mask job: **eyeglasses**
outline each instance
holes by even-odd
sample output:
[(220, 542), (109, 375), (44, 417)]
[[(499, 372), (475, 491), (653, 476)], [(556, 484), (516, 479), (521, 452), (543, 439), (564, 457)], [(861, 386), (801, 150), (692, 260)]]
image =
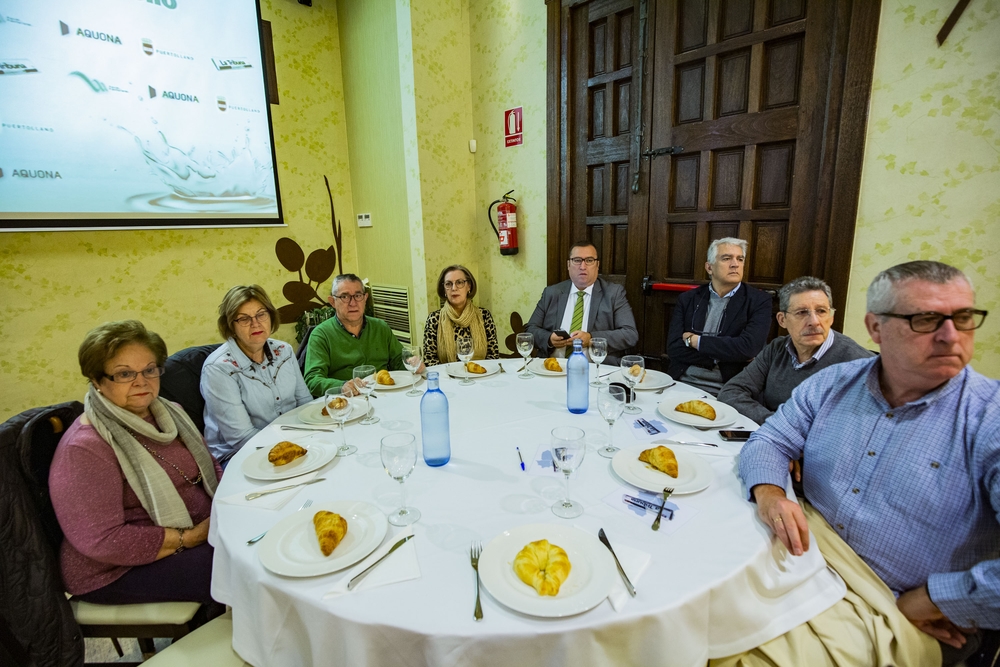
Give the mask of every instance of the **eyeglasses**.
[(933, 312), (925, 312), (908, 315), (904, 315), (893, 313), (877, 313), (883, 317), (890, 317), (908, 320), (911, 330), (918, 333), (928, 333), (936, 331), (942, 326), (945, 320), (951, 320), (957, 330), (962, 331), (975, 330), (982, 325), (988, 312), (983, 310), (973, 309), (961, 309), (949, 315)]
[(350, 303), (357, 303), (363, 301), (367, 295), (366, 293), (361, 293), (357, 294), (351, 294), (333, 295), (333, 298), (340, 301), (342, 304), (346, 305)]
[(163, 375), (166, 370), (160, 366), (151, 366), (139, 372), (131, 370), (126, 370), (118, 371), (112, 374), (105, 373), (104, 377), (116, 383), (129, 383), (134, 382), (140, 372), (145, 378), (150, 380), (155, 379)]
[(453, 282), (449, 281), (443, 283), (444, 288), (449, 291), (453, 289), (461, 289), (465, 287), (469, 284), (469, 281), (464, 279), (460, 279)]
[(578, 257), (572, 257), (574, 258), (569, 258), (569, 262), (573, 264), (575, 267), (579, 267), (583, 264), (586, 264), (588, 267), (592, 266), (599, 261), (597, 258), (591, 257), (584, 258)]
[(784, 311), (786, 315), (798, 320), (804, 320), (814, 314), (820, 319), (823, 319), (831, 315), (835, 312), (835, 308), (818, 308), (816, 309), (800, 309), (793, 311)]
[(241, 315), (233, 320), (234, 323), (242, 327), (250, 326), (252, 322), (256, 322), (261, 325), (269, 323), (270, 318), (270, 314), (267, 310), (262, 310), (257, 312), (254, 316)]

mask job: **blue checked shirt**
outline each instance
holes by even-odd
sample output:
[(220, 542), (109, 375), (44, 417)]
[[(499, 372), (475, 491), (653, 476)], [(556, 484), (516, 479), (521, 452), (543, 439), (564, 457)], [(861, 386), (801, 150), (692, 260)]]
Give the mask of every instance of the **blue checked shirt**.
[(986, 378), (967, 367), (949, 382), (918, 400), (896, 408), (889, 407), (878, 385), (879, 357), (837, 364), (804, 381), (793, 393), (791, 398), (755, 432), (741, 452), (739, 470), (748, 490), (761, 483), (785, 487), (789, 461), (804, 456), (803, 484), (806, 497), (850, 546), (897, 595), (927, 583), (930, 597), (950, 620), (961, 627), (1000, 628), (1000, 396), (1000, 382)]

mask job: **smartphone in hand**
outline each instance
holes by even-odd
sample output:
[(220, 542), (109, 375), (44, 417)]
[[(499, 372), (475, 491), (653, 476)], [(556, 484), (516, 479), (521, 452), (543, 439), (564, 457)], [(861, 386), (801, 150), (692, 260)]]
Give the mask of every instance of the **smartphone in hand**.
[(563, 330), (555, 330), (553, 333), (559, 338), (563, 340), (569, 339), (571, 335), (567, 332)]

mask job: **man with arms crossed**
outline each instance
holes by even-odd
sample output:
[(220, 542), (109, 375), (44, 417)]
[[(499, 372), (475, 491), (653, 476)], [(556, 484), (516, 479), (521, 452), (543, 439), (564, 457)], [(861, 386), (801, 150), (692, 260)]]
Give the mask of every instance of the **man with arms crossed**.
[(727, 382), (717, 397), (760, 425), (775, 412), (778, 406), (788, 400), (794, 388), (809, 377), (834, 364), (872, 356), (873, 355), (844, 334), (831, 330), (834, 314), (830, 287), (822, 280), (808, 275), (796, 279), (783, 286), (779, 292), (779, 312), (775, 315), (779, 325), (788, 331), (788, 335), (777, 337), (762, 350), (745, 369)]
[[(335, 309), (335, 315), (317, 326), (313, 331), (308, 342), (304, 379), (313, 396), (322, 396), (327, 390), (340, 387), (345, 395), (355, 395), (359, 393), (353, 374), (354, 367), (370, 364), (378, 370), (403, 370), (402, 347), (384, 320), (364, 315), (367, 293), (361, 279), (352, 273), (335, 276), (328, 300)], [(424, 371), (422, 365), (418, 372)]]
[[(967, 368), (974, 349), (974, 330), (982, 324), (987, 312), (975, 308), (973, 287), (962, 271), (938, 262), (916, 261), (895, 266), (879, 274), (868, 289), (865, 322), (870, 336), (880, 347), (882, 356), (837, 364), (802, 383), (750, 439), (740, 456), (739, 470), (761, 518), (793, 555), (817, 547), (848, 585), (845, 598), (820, 615), (744, 655), (711, 662), (715, 665), (940, 665), (955, 665), (980, 642), (982, 629), (1000, 629), (1000, 397), (1000, 384)], [(804, 454), (807, 462), (803, 471), (806, 502), (801, 506), (785, 497), (788, 463)]]
[(742, 282), (743, 278), (747, 241), (735, 238), (722, 238), (711, 242), (705, 267), (711, 282), (680, 295), (672, 316), (667, 343), (667, 350), (670, 360), (668, 372), (674, 378), (716, 395), (725, 383), (742, 370), (764, 348), (770, 326), (771, 300), (768, 294)]
[[(607, 339), (607, 364), (617, 364), (619, 356), (638, 342), (638, 334), (634, 318), (623, 287), (598, 277), (599, 265), (596, 247), (586, 242), (578, 242), (571, 247), (567, 264), (570, 279), (544, 289), (540, 300), (526, 326), (526, 331), (533, 335), (536, 348), (547, 356), (563, 357), (572, 351), (573, 341), (580, 338), (585, 352), (593, 336)], [(568, 338), (562, 338), (555, 331), (562, 331), (569, 334)]]

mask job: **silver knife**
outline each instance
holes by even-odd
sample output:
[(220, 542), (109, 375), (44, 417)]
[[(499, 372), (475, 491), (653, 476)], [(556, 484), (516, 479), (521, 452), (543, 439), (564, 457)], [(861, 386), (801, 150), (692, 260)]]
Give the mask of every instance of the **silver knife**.
[(292, 489), (301, 486), (303, 486), (318, 482), (325, 481), (326, 478), (322, 477), (318, 478), (315, 478), (307, 482), (294, 484), (263, 491), (253, 492), (246, 494), (245, 499), (248, 501), (267, 495)]
[(366, 576), (369, 572), (410, 539), (415, 536), (411, 534), (397, 541), (384, 555), (369, 566), (364, 570), (349, 581), (347, 588), (349, 591), (353, 589), (362, 578)]
[(308, 427), (289, 425), (281, 425), (279, 430), (290, 430), (311, 431), (334, 432), (334, 429), (322, 427)]
[(599, 539), (610, 551), (615, 561), (618, 570), (622, 578), (627, 590), (632, 597), (635, 597), (636, 591), (626, 574), (619, 561), (602, 527), (598, 534)]

